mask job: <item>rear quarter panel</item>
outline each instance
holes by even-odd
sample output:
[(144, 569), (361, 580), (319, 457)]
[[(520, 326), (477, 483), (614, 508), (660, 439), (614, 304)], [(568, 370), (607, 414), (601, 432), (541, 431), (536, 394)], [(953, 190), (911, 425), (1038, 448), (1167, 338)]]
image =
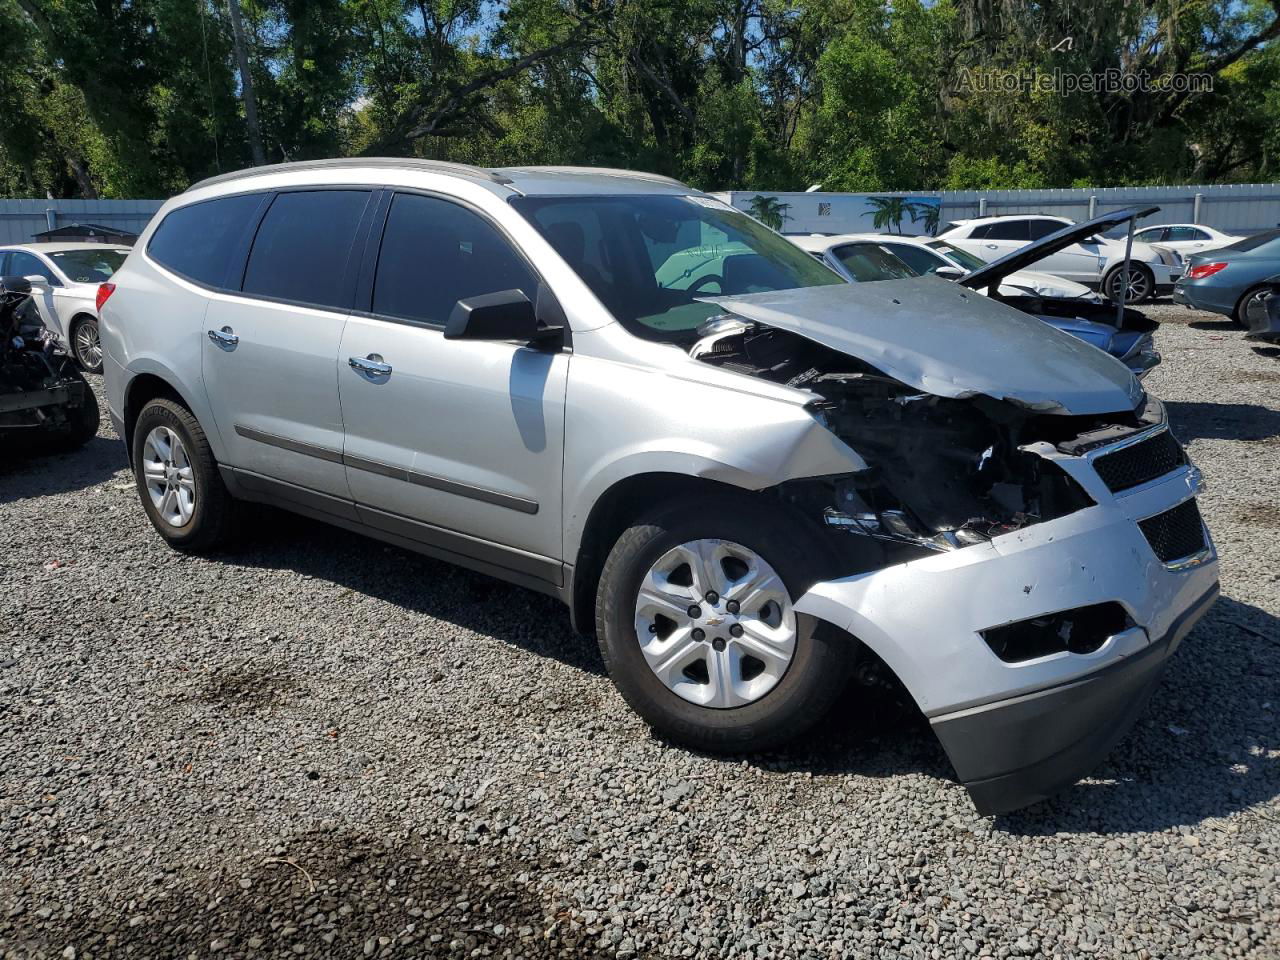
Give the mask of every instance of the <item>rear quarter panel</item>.
[(180, 395), (203, 426), (216, 455), (221, 456), (220, 445), (208, 405), (201, 372), (201, 331), (208, 299), (200, 288), (160, 271), (146, 257), (140, 245), (111, 279), (116, 288), (101, 310), (100, 331), (104, 355), (105, 386), (110, 410), (117, 417), (123, 417), (128, 387), (139, 375), (152, 374), (164, 380)]

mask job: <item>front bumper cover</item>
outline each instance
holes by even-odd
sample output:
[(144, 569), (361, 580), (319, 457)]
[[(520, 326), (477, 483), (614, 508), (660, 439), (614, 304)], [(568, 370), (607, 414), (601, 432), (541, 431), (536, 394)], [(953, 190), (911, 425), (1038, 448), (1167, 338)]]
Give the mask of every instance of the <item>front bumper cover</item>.
[[(875, 651), (898, 676), (933, 726), (980, 813), (1001, 813), (1040, 800), (1085, 775), (1132, 725), (1174, 647), (1209, 606), (1218, 589), (1216, 554), (1206, 530), (1203, 551), (1166, 564), (1157, 558), (1137, 522), (1164, 513), (1193, 497), (1200, 487), (1199, 472), (1188, 464), (1154, 481), (1113, 495), (1090, 464), (1093, 456), (1067, 457), (1045, 443), (1029, 448), (1057, 462), (1085, 488), (1096, 504), (1059, 519), (1036, 524), (981, 544), (842, 579), (815, 584), (797, 603), (795, 609), (844, 629)], [(1001, 661), (982, 637), (983, 630), (1109, 601), (1122, 605), (1133, 626), (1113, 635), (1091, 653), (1060, 652), (1020, 662)]]
[(1050, 797), (1088, 773), (1128, 732), (1150, 699), (1172, 652), (1219, 595), (1216, 584), (1177, 618), (1167, 634), (1138, 651), (1078, 680), (1026, 695), (933, 719), (932, 726), (981, 815), (1006, 813)]

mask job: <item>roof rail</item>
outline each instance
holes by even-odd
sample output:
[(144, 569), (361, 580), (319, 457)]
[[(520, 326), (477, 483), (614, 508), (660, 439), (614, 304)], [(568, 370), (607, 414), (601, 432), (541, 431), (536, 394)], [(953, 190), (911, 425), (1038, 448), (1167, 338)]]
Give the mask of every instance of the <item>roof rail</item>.
[(252, 167), (207, 178), (187, 187), (188, 191), (217, 184), (268, 174), (319, 169), (369, 168), (398, 168), (440, 173), (501, 184), (511, 184), (510, 179), (496, 172), (466, 164), (417, 158), (377, 157), (351, 157), (289, 162)]
[(592, 174), (659, 182), (682, 187), (688, 187), (683, 182), (667, 176), (653, 173), (617, 168), (544, 165), (546, 166), (516, 166), (501, 168), (494, 168), (494, 172), (500, 175), (506, 172), (552, 173), (581, 174), (587, 175)]

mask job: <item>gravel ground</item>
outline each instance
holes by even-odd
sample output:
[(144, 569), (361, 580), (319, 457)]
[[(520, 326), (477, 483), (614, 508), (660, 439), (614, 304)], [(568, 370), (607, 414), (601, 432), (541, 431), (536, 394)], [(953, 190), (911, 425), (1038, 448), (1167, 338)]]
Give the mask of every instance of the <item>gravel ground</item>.
[(0, 468), (0, 956), (581, 956), (904, 957), (1007, 956), (1268, 957), (1280, 956), (1280, 586), (1279, 582), (1280, 359), (1259, 355), (1220, 319), (1157, 306), (1165, 363), (1149, 380), (1209, 481), (1202, 504), (1221, 551), (1224, 597), (1184, 644), (1142, 722), (1093, 776), (1055, 800), (1008, 817), (978, 818), (924, 723), (890, 695), (852, 690), (809, 747), (732, 763), (657, 743), (611, 688), (591, 645), (571, 635), (564, 611), (551, 600), (300, 519), (265, 514), (252, 544), (212, 560), (170, 553), (146, 523), (109, 424), (82, 452)]

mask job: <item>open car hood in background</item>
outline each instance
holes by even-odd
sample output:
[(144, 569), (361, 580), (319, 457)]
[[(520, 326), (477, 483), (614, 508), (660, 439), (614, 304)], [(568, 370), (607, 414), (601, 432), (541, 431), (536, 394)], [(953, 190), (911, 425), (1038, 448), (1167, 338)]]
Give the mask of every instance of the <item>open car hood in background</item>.
[(1067, 226), (986, 265), (961, 278), (955, 282), (972, 289), (984, 289), (998, 283), (1011, 273), (1028, 267), (1044, 258), (1086, 238), (1113, 228), (1131, 219), (1138, 220), (1161, 210), (1158, 206), (1147, 207), (1130, 207), (1100, 216), (1088, 221)]
[(1032, 316), (932, 276), (857, 284), (837, 284), (739, 296), (702, 298), (743, 319), (786, 330), (863, 361), (912, 388), (942, 397), (963, 398), (981, 394), (1041, 412), (1083, 415), (1131, 410), (1143, 395), (1139, 384), (1122, 362), (1075, 337), (1052, 328)]

